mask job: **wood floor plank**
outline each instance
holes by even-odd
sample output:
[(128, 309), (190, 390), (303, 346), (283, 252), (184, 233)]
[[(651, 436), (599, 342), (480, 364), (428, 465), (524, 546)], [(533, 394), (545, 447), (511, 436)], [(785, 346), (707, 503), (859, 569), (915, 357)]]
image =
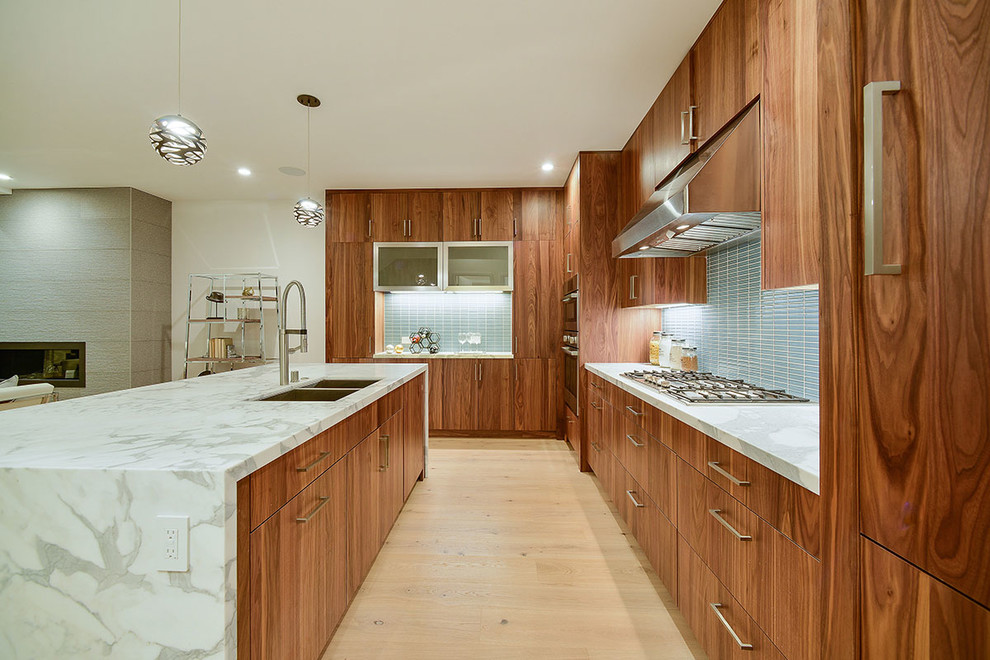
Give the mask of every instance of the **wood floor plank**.
[(462, 658), (610, 660), (704, 658), (703, 652), (625, 525), (611, 511), (594, 476), (577, 470), (575, 457), (564, 442), (544, 439), (430, 438), (430, 477), (416, 486), (370, 572), (327, 649), (324, 660), (384, 658)]

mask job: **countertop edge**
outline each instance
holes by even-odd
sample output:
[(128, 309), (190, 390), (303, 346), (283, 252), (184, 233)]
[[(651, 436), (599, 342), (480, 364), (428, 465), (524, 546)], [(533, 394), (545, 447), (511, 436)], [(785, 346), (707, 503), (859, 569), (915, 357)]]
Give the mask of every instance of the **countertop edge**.
[(695, 417), (685, 410), (675, 405), (669, 398), (657, 392), (653, 392), (630, 381), (618, 378), (593, 364), (589, 363), (584, 365), (589, 371), (605, 380), (721, 443), (731, 449), (738, 451), (768, 469), (817, 495), (820, 495), (820, 476), (764, 448), (755, 445), (727, 431)]
[(425, 360), (448, 359), (513, 359), (515, 356), (511, 353), (505, 353), (497, 352), (495, 353), (479, 354), (463, 353), (441, 353), (437, 354), (421, 353), (417, 354), (409, 353), (396, 354), (382, 353), (376, 353), (371, 358), (375, 360), (385, 359), (394, 360)]

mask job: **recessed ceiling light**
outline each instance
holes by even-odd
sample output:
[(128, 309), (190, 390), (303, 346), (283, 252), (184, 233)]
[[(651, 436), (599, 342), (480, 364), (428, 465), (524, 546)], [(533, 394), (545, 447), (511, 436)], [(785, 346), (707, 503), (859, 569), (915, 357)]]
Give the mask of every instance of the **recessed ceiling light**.
[(243, 167), (241, 167), (237, 169), (237, 173), (242, 176), (246, 176), (244, 177), (250, 176), (252, 172), (249, 168)]
[(541, 167), (544, 172), (548, 172), (553, 171), (554, 167), (553, 163), (549, 162), (544, 162)]
[(12, 177), (6, 174), (0, 173), (0, 180), (8, 181), (13, 179), (12, 178)]
[(306, 171), (300, 168), (289, 166), (285, 166), (278, 168), (278, 172), (291, 176), (304, 176), (306, 173)]
[(677, 226), (675, 229), (679, 231), (688, 229), (692, 225), (686, 224), (682, 224), (684, 225)]

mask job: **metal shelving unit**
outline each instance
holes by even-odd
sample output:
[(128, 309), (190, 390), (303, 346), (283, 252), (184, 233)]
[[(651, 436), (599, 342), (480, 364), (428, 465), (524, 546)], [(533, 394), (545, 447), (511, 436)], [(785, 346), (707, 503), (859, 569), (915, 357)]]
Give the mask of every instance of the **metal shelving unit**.
[[(262, 364), (274, 360), (266, 355), (266, 315), (274, 317), (267, 322), (274, 323), (277, 337), (279, 329), (279, 309), (280, 291), (277, 276), (260, 273), (221, 273), (217, 274), (190, 274), (188, 291), (184, 378), (189, 377), (189, 364), (205, 365), (207, 371), (216, 364), (231, 365)], [(215, 338), (217, 326), (236, 326), (234, 344), (240, 353), (237, 357), (209, 356), (210, 341)], [(200, 344), (200, 336), (192, 336), (193, 327), (205, 328), (205, 351), (190, 353), (191, 343)], [(212, 293), (222, 294), (222, 302), (212, 302), (205, 297)], [(202, 314), (193, 315), (194, 303), (204, 305)], [(246, 310), (241, 318), (237, 318), (239, 309)]]

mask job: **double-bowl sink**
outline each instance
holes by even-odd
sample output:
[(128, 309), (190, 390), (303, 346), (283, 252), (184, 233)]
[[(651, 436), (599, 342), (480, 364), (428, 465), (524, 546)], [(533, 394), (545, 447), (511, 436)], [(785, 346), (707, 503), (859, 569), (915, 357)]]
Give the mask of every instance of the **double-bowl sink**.
[(379, 382), (379, 379), (321, 379), (281, 393), (259, 398), (258, 401), (291, 401), (330, 402), (339, 400), (364, 388)]

